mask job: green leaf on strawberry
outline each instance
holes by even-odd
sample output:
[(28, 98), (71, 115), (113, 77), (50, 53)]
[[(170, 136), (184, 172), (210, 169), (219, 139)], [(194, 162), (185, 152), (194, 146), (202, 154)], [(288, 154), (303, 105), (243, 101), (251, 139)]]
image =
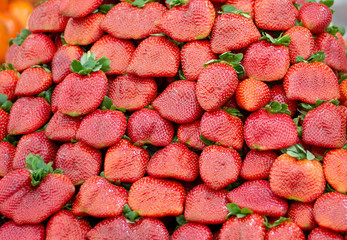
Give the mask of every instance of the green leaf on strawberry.
[(125, 204), (123, 210), (124, 216), (131, 221), (134, 222), (136, 218), (139, 218), (139, 213), (135, 211), (131, 210), (130, 206), (127, 204)]
[(338, 37), (336, 35), (339, 31), (342, 36), (344, 36), (345, 32), (345, 28), (343, 26), (339, 26), (339, 27), (334, 25), (331, 23), (327, 29), (326, 28), (325, 32), (329, 33), (334, 36), (338, 39)]
[(91, 72), (103, 71), (106, 72), (110, 70), (111, 69), (110, 65), (111, 63), (109, 59), (105, 57), (99, 58), (101, 59), (96, 60), (95, 54), (89, 51), (88, 52), (83, 54), (80, 61), (76, 59), (73, 60), (71, 64), (70, 70), (81, 75), (87, 75), (89, 76)]
[(212, 141), (209, 140), (202, 135), (200, 135), (200, 140), (207, 145), (216, 145), (216, 143)]
[(268, 40), (266, 41), (270, 42), (275, 45), (281, 45), (288, 46), (290, 44), (291, 38), (292, 37), (285, 35), (286, 36), (282, 36), (283, 34), (282, 32), (278, 38), (274, 38), (269, 34), (265, 32), (261, 38), (258, 40)]
[(209, 64), (218, 63), (224, 63), (233, 66), (233, 67), (237, 74), (238, 78), (242, 78), (245, 74), (245, 72), (244, 67), (240, 64), (242, 59), (243, 59), (243, 55), (242, 53), (234, 54), (229, 51), (224, 53), (219, 56), (220, 59), (215, 59), (211, 60), (204, 64), (204, 67), (208, 66)]
[(305, 148), (301, 145), (303, 144), (296, 144), (286, 149), (286, 153), (291, 156), (299, 160), (305, 160), (303, 159), (312, 160), (316, 159), (315, 155), (313, 154), (309, 151), (304, 149)]
[(265, 106), (265, 108), (269, 113), (276, 114), (281, 114), (283, 113), (289, 115), (291, 114), (289, 110), (288, 109), (288, 105), (283, 103), (275, 102), (277, 101), (273, 101), (271, 102)]
[(313, 54), (306, 60), (301, 56), (300, 55), (296, 57), (296, 63), (304, 62), (309, 63), (318, 62), (322, 62), (325, 58), (325, 53), (322, 51), (318, 51), (320, 52), (317, 52)]
[(0, 108), (4, 110), (4, 111), (9, 113), (11, 109), (13, 104), (12, 102), (7, 100), (8, 96), (7, 98), (7, 95), (3, 94), (0, 94)]
[(31, 31), (27, 29), (22, 29), (20, 35), (18, 32), (17, 34), (17, 38), (13, 39), (11, 39), (10, 43), (10, 47), (13, 43), (19, 45), (17, 46), (21, 46), (24, 41), (31, 33)]
[(242, 218), (248, 215), (253, 213), (254, 212), (247, 208), (242, 208), (242, 210), (238, 205), (234, 203), (229, 203), (228, 202), (227, 207), (229, 211), (229, 212), (226, 218), (228, 219), (231, 216), (236, 216), (238, 218)]
[(184, 5), (185, 5), (187, 4), (189, 0), (167, 0), (166, 3), (169, 4), (170, 8), (177, 6)]
[(241, 15), (247, 18), (251, 18), (249, 14), (249, 12), (244, 12), (244, 11), (240, 9), (235, 9), (237, 8), (233, 5), (224, 5), (221, 7), (222, 11), (223, 12), (218, 12), (222, 14), (225, 13), (232, 13)]
[(286, 221), (293, 221), (289, 218), (287, 218), (281, 217), (272, 224), (269, 223), (267, 218), (264, 216), (263, 216), (265, 221), (264, 224), (266, 227), (267, 228), (269, 229), (277, 226)]

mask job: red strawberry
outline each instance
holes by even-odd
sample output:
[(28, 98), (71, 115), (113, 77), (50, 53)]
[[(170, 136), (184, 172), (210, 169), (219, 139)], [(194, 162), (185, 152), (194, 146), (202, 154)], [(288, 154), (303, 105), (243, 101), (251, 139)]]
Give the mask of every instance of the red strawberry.
[(59, 169), (63, 170), (64, 174), (69, 178), (74, 185), (79, 185), (91, 177), (99, 174), (100, 169), (102, 162), (102, 155), (100, 151), (96, 149), (90, 147), (80, 142), (75, 143), (66, 143), (61, 146), (58, 151), (56, 155), (55, 162), (55, 167)]
[(276, 85), (275, 85), (270, 88), (271, 97), (270, 98), (270, 102), (273, 101), (287, 104), (288, 108), (289, 113), (290, 111), (290, 116), (293, 117), (296, 111), (297, 105), (297, 101), (291, 100), (288, 99), (284, 90), (283, 86), (280, 84)]
[[(9, 120), (9, 116), (7, 112), (0, 108), (0, 138), (1, 142), (6, 136), (7, 134), (7, 127)], [(0, 99), (0, 103), (1, 105), (1, 101)]]
[(219, 224), (225, 222), (228, 211), (226, 204), (228, 203), (226, 198), (227, 192), (225, 189), (219, 190), (213, 190), (208, 187), (204, 184), (201, 184), (196, 186), (188, 193), (186, 198), (184, 214), (186, 221), (204, 224)]
[(114, 106), (119, 109), (125, 109), (131, 111), (139, 110), (145, 107), (151, 103), (155, 98), (157, 94), (157, 84), (153, 78), (142, 78), (129, 74), (119, 76), (109, 84), (108, 96), (111, 99)]
[(107, 14), (105, 18), (101, 24), (101, 28), (112, 36), (117, 38), (124, 39), (142, 39), (147, 37), (151, 34), (160, 33), (159, 28), (155, 26), (155, 22), (160, 19), (167, 10), (162, 4), (155, 2), (147, 2), (144, 6), (140, 6), (135, 3), (121, 2), (111, 9)]
[(5, 63), (9, 63), (13, 62), (13, 60), (14, 56), (20, 47), (20, 46), (14, 43), (10, 42), (10, 46), (7, 48), (5, 56)]
[(324, 157), (324, 172), (327, 182), (337, 191), (342, 193), (346, 193), (347, 191), (347, 169), (343, 166), (346, 166), (347, 162), (347, 150), (343, 149), (333, 149), (328, 152)]
[(174, 129), (173, 124), (169, 121), (160, 116), (158, 112), (154, 110), (144, 108), (140, 110), (133, 113), (128, 120), (128, 124), (127, 133), (130, 138), (133, 142), (138, 144), (141, 146), (147, 143), (151, 144), (154, 146), (166, 146), (172, 141), (174, 133)]
[(197, 239), (204, 240), (213, 240), (213, 236), (210, 229), (206, 225), (194, 223), (186, 223), (177, 229), (172, 235), (171, 240), (193, 240)]
[(274, 151), (264, 151), (250, 150), (243, 161), (242, 164), (240, 175), (243, 179), (249, 180), (253, 180), (268, 179), (270, 172), (271, 167), (273, 163), (278, 156)]
[(44, 98), (40, 97), (22, 97), (15, 102), (12, 107), (9, 116), (9, 120), (7, 130), (10, 135), (19, 135), (31, 133), (37, 130), (45, 124), (49, 119), (51, 111), (51, 108)]
[(3, 177), (14, 169), (12, 167), (13, 163), (13, 157), (14, 159), (16, 149), (11, 143), (7, 142), (0, 142), (0, 177)]
[(45, 238), (45, 228), (43, 224), (25, 225), (16, 225), (14, 221), (10, 220), (2, 225), (0, 228), (0, 239), (15, 240), (19, 239), (24, 240), (44, 240)]
[(140, 77), (172, 77), (177, 74), (180, 62), (180, 51), (177, 45), (169, 40), (165, 37), (161, 36), (151, 36), (140, 43), (136, 49), (131, 60), (129, 66), (128, 64), (127, 73), (134, 74)]
[(167, 86), (163, 92), (154, 100), (152, 104), (153, 108), (159, 112), (161, 116), (169, 120), (179, 124), (190, 123), (195, 121), (203, 115), (203, 110), (199, 104), (197, 99), (196, 92), (196, 83), (192, 81), (187, 81), (183, 80), (181, 81), (176, 81)]
[(168, 2), (172, 8), (168, 11), (164, 13), (162, 17), (157, 21), (155, 23), (163, 33), (171, 37), (173, 40), (181, 42), (186, 42), (205, 38), (209, 35), (212, 28), (215, 16), (215, 11), (211, 2), (207, 0), (183, 0), (181, 1), (168, 1)]
[(199, 158), (199, 167), (200, 175), (202, 179), (208, 187), (215, 190), (219, 190), (236, 181), (239, 175), (241, 168), (241, 158), (237, 151), (231, 148), (227, 148), (220, 146), (213, 145), (204, 149), (201, 154)]
[(61, 0), (60, 7), (60, 13), (64, 15), (65, 16), (75, 18), (81, 18), (86, 16), (91, 13), (95, 10), (102, 4), (103, 0), (86, 0), (82, 2), (77, 0)]
[(347, 231), (347, 223), (346, 217), (347, 211), (346, 206), (347, 196), (341, 193), (335, 192), (332, 192), (324, 194), (318, 198), (314, 205), (314, 216), (315, 220), (320, 227), (328, 228), (334, 231), (338, 231), (345, 232)]
[(326, 228), (320, 227), (316, 227), (318, 228), (313, 229), (310, 233), (307, 239), (308, 240), (319, 240), (323, 239), (328, 240), (342, 240), (344, 239), (342, 235), (339, 233), (335, 231), (330, 230)]
[(179, 126), (177, 131), (177, 135), (179, 142), (184, 143), (189, 146), (196, 149), (201, 150), (202, 150), (208, 145), (201, 141), (200, 137), (201, 133), (200, 126), (200, 120), (198, 120), (192, 123), (184, 124), (183, 124)]
[(123, 211), (123, 208), (127, 201), (128, 195), (127, 191), (122, 187), (114, 185), (109, 182), (104, 178), (99, 176), (94, 176), (86, 180), (81, 187), (76, 197), (76, 200), (73, 205), (72, 212), (75, 215), (80, 216), (84, 216), (88, 215), (101, 218), (110, 217), (115, 217), (121, 215)]
[(53, 173), (53, 169), (48, 165), (46, 165), (40, 157), (31, 154), (27, 156), (27, 163), (30, 168), (30, 171), (26, 169), (15, 170), (5, 176), (0, 182), (0, 212), (2, 215), (12, 219), (15, 223), (20, 225), (25, 224), (35, 224), (40, 223), (56, 212), (60, 210), (67, 201), (71, 198), (75, 191), (75, 188), (69, 179), (65, 176), (61, 174)]
[(7, 99), (10, 101), (16, 100), (15, 99), (15, 91), (16, 85), (18, 81), (18, 76), (16, 72), (13, 70), (10, 69), (6, 70), (0, 71), (0, 80), (1, 78), (0, 85), (0, 94), (2, 94), (7, 95)]
[(265, 240), (276, 240), (280, 239), (293, 240), (305, 240), (305, 236), (301, 229), (294, 223), (289, 221), (285, 221), (279, 225), (274, 227), (270, 229), (266, 232)]
[(239, 9), (245, 12), (249, 13), (249, 14), (253, 20), (254, 16), (254, 6), (255, 0), (227, 0), (226, 4), (229, 5), (234, 5), (236, 9)]
[(68, 17), (64, 16), (60, 13), (60, 7), (62, 0), (52, 0), (43, 3), (35, 7), (29, 18), (28, 23), (28, 29), (32, 32), (63, 32), (69, 19)]
[(317, 225), (314, 219), (313, 213), (313, 209), (314, 203), (310, 202), (311, 203), (305, 203), (294, 201), (292, 203), (291, 201), (287, 214), (289, 218), (303, 230), (311, 230), (318, 226)]
[(145, 175), (148, 161), (150, 157), (148, 152), (140, 147), (134, 145), (129, 141), (125, 139), (121, 139), (118, 143), (108, 149), (105, 156), (104, 167), (104, 171), (105, 177), (111, 181), (130, 182), (134, 182), (140, 179)]
[(134, 183), (133, 183), (129, 191), (129, 195), (128, 204), (132, 210), (138, 212), (140, 216), (147, 217), (156, 217), (173, 216), (177, 216), (183, 213), (183, 206), (185, 199), (185, 192), (183, 186), (179, 183), (175, 181), (169, 180), (160, 179), (156, 179), (152, 177), (144, 177)]
[(329, 25), (332, 20), (332, 13), (330, 9), (326, 5), (319, 3), (311, 2), (306, 4), (306, 3), (301, 7), (299, 11), (298, 20), (302, 22), (304, 27), (308, 28), (313, 34), (316, 34), (323, 33), (325, 30)]
[(46, 233), (46, 240), (51, 240), (59, 238), (62, 239), (67, 239), (84, 240), (86, 236), (87, 232), (91, 230), (91, 226), (87, 220), (78, 218), (71, 213), (70, 211), (66, 210), (62, 210), (57, 213), (51, 217), (47, 224)]

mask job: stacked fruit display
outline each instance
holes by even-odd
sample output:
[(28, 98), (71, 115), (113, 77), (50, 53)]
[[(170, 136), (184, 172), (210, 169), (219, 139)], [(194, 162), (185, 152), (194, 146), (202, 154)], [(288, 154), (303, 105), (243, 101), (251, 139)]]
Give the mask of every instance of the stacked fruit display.
[(186, 239), (249, 239), (254, 240), (271, 239), (347, 239), (347, 159), (346, 140), (347, 102), (347, 61), (343, 37), (344, 29), (331, 24), (333, 1), (249, 0), (171, 0), (157, 2), (148, 0), (105, 1), (101, 0), (49, 0), (34, 8), (26, 28), (12, 41), (0, 74), (0, 178), (0, 210), (1, 218), (0, 239)]

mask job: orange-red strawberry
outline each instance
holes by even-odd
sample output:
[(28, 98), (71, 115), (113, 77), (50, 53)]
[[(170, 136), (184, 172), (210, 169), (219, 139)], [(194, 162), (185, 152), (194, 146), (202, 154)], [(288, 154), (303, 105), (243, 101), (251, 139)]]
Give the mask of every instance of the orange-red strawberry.
[(169, 40), (163, 36), (151, 36), (141, 42), (135, 50), (129, 65), (128, 64), (127, 73), (134, 74), (140, 77), (172, 77), (177, 74), (180, 63), (180, 51), (177, 45)]
[(76, 199), (73, 205), (72, 212), (74, 215), (81, 216), (86, 216), (88, 215), (100, 218), (120, 216), (122, 214), (124, 205), (127, 203), (128, 194), (125, 188), (118, 186), (114, 185), (108, 181), (104, 178), (99, 176), (94, 176), (86, 180), (82, 185), (76, 197)]
[(207, 0), (179, 0), (181, 1), (173, 0), (169, 0), (168, 3), (172, 8), (168, 11), (163, 14), (161, 18), (157, 21), (155, 23), (163, 33), (171, 37), (174, 41), (185, 42), (206, 38), (210, 33), (214, 22), (215, 16), (215, 11), (213, 6), (211, 2)]
[(11, 101), (15, 100), (15, 91), (16, 85), (18, 81), (18, 75), (16, 71), (14, 70), (9, 69), (7, 70), (0, 71), (0, 94), (2, 94), (6, 95), (8, 100)]
[(61, 14), (68, 17), (75, 18), (81, 18), (86, 16), (91, 13), (95, 10), (102, 4), (103, 0), (86, 0), (82, 2), (77, 0), (60, 0), (60, 7), (59, 9)]
[(74, 185), (80, 185), (86, 180), (93, 176), (98, 175), (101, 167), (102, 161), (102, 155), (100, 151), (86, 145), (81, 142), (75, 143), (66, 143), (61, 146), (57, 152), (55, 160), (55, 167), (62, 170), (65, 175), (69, 178)]
[(302, 145), (295, 145), (287, 149), (287, 154), (282, 154), (276, 159), (271, 168), (270, 175), (270, 185), (272, 192), (278, 196), (292, 200), (304, 202), (311, 202), (317, 199), (323, 192), (325, 188), (325, 179), (322, 165), (316, 160), (313, 154), (303, 149)]
[(45, 124), (49, 119), (51, 111), (51, 107), (45, 99), (41, 97), (22, 97), (15, 102), (12, 107), (9, 116), (9, 121), (7, 126), (7, 130), (10, 135), (19, 135), (31, 133), (37, 130)]
[(184, 124), (183, 124), (178, 127), (177, 133), (177, 137), (179, 141), (179, 142), (184, 143), (189, 146), (196, 149), (201, 150), (202, 150), (208, 145), (203, 142), (202, 141), (200, 137), (201, 133), (200, 126), (200, 120), (198, 120), (192, 123)]
[(325, 30), (329, 25), (332, 20), (332, 13), (328, 6), (325, 5), (321, 3), (310, 2), (310, 3), (305, 4), (301, 7), (299, 11), (298, 20), (302, 22), (304, 27), (308, 28), (313, 34), (316, 34), (323, 33)]
[(213, 240), (213, 236), (210, 229), (206, 225), (194, 223), (186, 223), (178, 228), (172, 235), (171, 240), (194, 240), (198, 239), (203, 240)]
[(305, 236), (303, 232), (294, 222), (288, 221), (284, 221), (278, 225), (269, 229), (266, 233), (265, 240), (276, 240), (280, 239), (293, 240), (305, 240)]
[(183, 186), (179, 182), (171, 180), (160, 179), (156, 179), (152, 177), (144, 177), (132, 184), (129, 193), (128, 204), (132, 210), (138, 212), (140, 216), (147, 217), (156, 217), (173, 216), (177, 216), (183, 213), (183, 206), (185, 199), (185, 192)]
[(9, 46), (6, 51), (5, 58), (5, 63), (9, 63), (13, 62), (13, 60), (14, 56), (20, 47), (20, 46), (12, 42), (10, 42)]
[[(9, 115), (6, 111), (1, 108), (0, 109), (0, 139), (1, 141), (6, 137), (7, 133), (7, 128), (9, 120)], [(7, 101), (9, 103), (8, 107), (10, 108), (11, 103), (10, 102), (5, 100), (7, 96), (0, 94), (0, 104), (6, 104)], [(7, 110), (6, 107), (5, 109)], [(6, 101), (3, 101), (4, 100)]]
[(228, 203), (226, 198), (227, 192), (225, 189), (219, 190), (212, 190), (206, 184), (201, 184), (196, 186), (188, 193), (186, 198), (184, 212), (184, 216), (187, 221), (192, 222), (204, 224), (219, 224), (225, 222), (228, 211), (226, 204)]
[(338, 232), (325, 228), (321, 227), (316, 227), (318, 228), (313, 229), (308, 236), (307, 240), (319, 240), (323, 239), (328, 240), (344, 240), (343, 236)]
[(254, 6), (255, 0), (227, 0), (226, 3), (226, 5), (234, 5), (236, 9), (239, 9), (243, 11), (243, 12), (247, 12), (251, 17), (253, 20), (254, 16)]
[(273, 163), (278, 156), (274, 151), (269, 151), (271, 150), (266, 151), (250, 150), (247, 154), (242, 163), (242, 165), (240, 175), (243, 179), (249, 180), (253, 180), (268, 179), (270, 172), (271, 167)]
[(192, 181), (196, 180), (199, 175), (199, 155), (189, 149), (188, 147), (181, 143), (171, 143), (164, 148), (157, 151), (151, 158), (148, 163), (147, 168), (147, 173), (151, 176), (157, 178), (172, 178), (185, 181)]
[(47, 224), (46, 231), (46, 240), (53, 240), (58, 238), (63, 239), (67, 239), (84, 240), (86, 236), (87, 232), (91, 230), (91, 227), (89, 223), (86, 219), (80, 219), (73, 215), (70, 211), (66, 210), (62, 210), (57, 213), (51, 217)]
[(289, 113), (290, 111), (290, 116), (293, 117), (296, 111), (297, 107), (297, 101), (291, 100), (288, 99), (284, 90), (283, 86), (280, 84), (276, 85), (275, 85), (270, 88), (271, 97), (270, 98), (270, 102), (273, 101), (275, 101), (281, 103), (287, 104), (288, 108)]
[(341, 193), (335, 192), (332, 192), (324, 194), (318, 198), (314, 205), (314, 216), (315, 220), (320, 227), (324, 227), (334, 231), (347, 232), (347, 221), (346, 217), (347, 213), (346, 203), (347, 199), (347, 196)]
[(104, 171), (105, 177), (111, 181), (130, 182), (134, 182), (140, 179), (145, 175), (148, 161), (150, 157), (148, 152), (144, 149), (140, 147), (133, 145), (130, 141), (125, 139), (121, 139), (118, 143), (108, 149), (105, 156), (104, 167)]
[(346, 193), (347, 191), (347, 170), (345, 167), (347, 163), (347, 150), (343, 149), (333, 149), (328, 152), (324, 157), (324, 172), (327, 182), (337, 191), (342, 193)]
[(52, 0), (50, 1), (44, 2), (35, 8), (31, 14), (28, 21), (28, 29), (32, 32), (63, 32), (69, 19), (68, 17), (64, 16), (60, 13), (60, 7), (62, 0)]
[(133, 142), (138, 144), (141, 146), (148, 143), (154, 146), (166, 146), (172, 141), (174, 133), (174, 128), (172, 122), (169, 121), (160, 116), (158, 111), (145, 108), (140, 110), (133, 113), (128, 120), (127, 134)]
[(27, 240), (44, 240), (45, 238), (45, 228), (43, 224), (25, 225), (17, 225), (14, 221), (10, 220), (2, 225), (0, 228), (0, 239), (14, 240), (18, 239)]
[(0, 142), (0, 177), (3, 177), (14, 169), (12, 167), (16, 149), (11, 143), (7, 142)]
[(256, 27), (250, 16), (246, 14), (239, 10), (236, 10), (234, 6), (227, 5), (222, 7), (224, 13), (216, 18), (213, 27), (211, 35), (211, 48), (213, 52), (219, 54), (232, 50), (244, 48), (255, 42), (257, 42), (261, 36), (260, 32)]
[(46, 219), (51, 215), (61, 209), (67, 201), (71, 198), (75, 191), (75, 187), (66, 176), (53, 172), (53, 168), (43, 162), (42, 158), (35, 155), (29, 154), (26, 161), (29, 169), (21, 169), (13, 171), (5, 176), (0, 182), (0, 212), (2, 215), (12, 219), (15, 223), (20, 225), (25, 224), (36, 224), (40, 223)]
[(313, 212), (313, 208), (314, 204), (313, 202), (307, 203), (305, 203), (294, 201), (292, 203), (291, 201), (287, 214), (289, 218), (303, 230), (311, 230), (317, 227), (317, 225), (314, 219)]
[(212, 189), (219, 190), (236, 181), (239, 175), (241, 168), (241, 158), (237, 151), (231, 148), (227, 148), (220, 146), (213, 145), (205, 148), (202, 152), (199, 158), (199, 169), (200, 175), (205, 184)]

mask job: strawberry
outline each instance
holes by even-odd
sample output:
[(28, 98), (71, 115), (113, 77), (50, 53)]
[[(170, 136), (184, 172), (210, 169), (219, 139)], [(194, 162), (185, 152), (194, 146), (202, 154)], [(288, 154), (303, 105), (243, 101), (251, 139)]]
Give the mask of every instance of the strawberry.
[(303, 232), (294, 222), (288, 221), (284, 221), (278, 225), (269, 229), (266, 233), (265, 240), (275, 240), (279, 239), (294, 240), (305, 240), (305, 236)]
[(72, 212), (75, 215), (80, 216), (84, 216), (88, 215), (100, 218), (111, 217), (115, 217), (121, 215), (123, 211), (123, 208), (127, 201), (128, 195), (127, 191), (122, 187), (113, 185), (104, 178), (99, 176), (94, 176), (86, 180), (82, 185), (76, 197), (76, 200), (73, 205)]
[(153, 217), (176, 216), (182, 214), (183, 210), (183, 206), (185, 198), (185, 192), (183, 186), (179, 183), (175, 181), (169, 180), (160, 179), (156, 179), (152, 177), (144, 177), (134, 183), (133, 183), (129, 191), (129, 195), (128, 204), (132, 210), (138, 212), (140, 216), (147, 217)]
[(185, 181), (192, 181), (196, 180), (199, 175), (199, 155), (192, 151), (182, 143), (170, 143), (170, 144), (154, 153), (147, 165), (147, 173), (151, 176), (157, 178), (172, 178)]
[(202, 152), (199, 158), (199, 167), (200, 175), (205, 184), (210, 188), (214, 190), (219, 190), (236, 181), (239, 175), (241, 168), (241, 158), (237, 151), (231, 148), (227, 148), (220, 146), (213, 145), (205, 148)]
[(66, 210), (62, 210), (57, 213), (51, 217), (47, 224), (46, 231), (46, 240), (51, 240), (59, 238), (62, 239), (67, 239), (84, 240), (86, 236), (87, 232), (91, 230), (91, 227), (88, 221), (84, 219), (80, 219), (73, 215), (70, 211)]
[(330, 230), (326, 228), (320, 227), (316, 227), (318, 228), (313, 229), (308, 236), (307, 240), (318, 240), (322, 239), (329, 240), (344, 240), (343, 236), (339, 233), (335, 231)]
[(230, 5), (224, 5), (221, 9), (225, 12), (218, 16), (215, 21), (213, 27), (211, 35), (211, 48), (213, 52), (219, 54), (232, 50), (244, 48), (255, 42), (257, 42), (261, 36), (259, 31), (256, 27), (250, 16), (245, 13), (241, 10), (236, 10), (234, 6)]
[[(1, 78), (0, 85), (0, 94), (2, 94), (6, 95), (8, 100), (11, 101), (15, 100), (15, 91), (16, 85), (18, 81), (18, 75), (16, 71), (15, 70), (7, 69), (7, 71), (6, 68), (4, 70), (0, 71), (0, 80)], [(11, 64), (10, 63), (10, 66), (14, 67)]]
[(148, 152), (140, 147), (133, 145), (130, 141), (125, 139), (121, 139), (118, 143), (108, 149), (105, 156), (104, 167), (104, 173), (106, 178), (111, 181), (130, 182), (135, 182), (140, 179), (145, 175), (148, 161), (150, 157)]
[(59, 9), (61, 14), (68, 17), (75, 18), (81, 18), (86, 16), (93, 12), (95, 10), (102, 4), (103, 0), (87, 0), (82, 2), (77, 0), (60, 0), (60, 7)]
[(148, 143), (154, 146), (166, 146), (172, 141), (174, 133), (174, 128), (172, 122), (169, 121), (160, 116), (158, 111), (145, 108), (140, 110), (133, 113), (128, 120), (128, 124), (127, 133), (131, 140), (141, 146)]
[(178, 228), (172, 235), (171, 240), (193, 240), (197, 239), (204, 240), (213, 240), (213, 236), (210, 229), (206, 225), (194, 223), (186, 223)]
[(64, 173), (71, 181), (75, 185), (79, 185), (91, 177), (99, 174), (100, 169), (102, 162), (102, 155), (100, 151), (86, 145), (81, 142), (75, 143), (66, 143), (61, 146), (60, 147), (56, 155), (55, 162), (55, 167), (61, 169)]
[(345, 167), (344, 167), (347, 161), (347, 150), (343, 149), (333, 149), (328, 152), (324, 157), (324, 172), (327, 182), (337, 191), (342, 193), (346, 193), (347, 191), (347, 172)]
[(200, 137), (201, 133), (200, 126), (200, 120), (197, 120), (194, 122), (186, 124), (182, 124), (178, 127), (177, 134), (177, 135), (179, 142), (184, 143), (189, 146), (195, 149), (200, 150), (202, 150), (208, 145), (201, 141)]
[(245, 123), (244, 132), (244, 137), (247, 144), (251, 149), (264, 150), (272, 150), (284, 148), (288, 147), (296, 143), (298, 135), (297, 128), (294, 122), (289, 115), (290, 114), (287, 108), (287, 104), (280, 104), (277, 102), (272, 102), (264, 108), (252, 113), (247, 119)]
[(314, 204), (313, 202), (307, 203), (305, 203), (294, 201), (292, 203), (291, 201), (287, 214), (289, 218), (303, 230), (311, 230), (317, 227), (317, 225), (314, 219), (313, 212), (313, 208)]
[(207, 62), (217, 58), (216, 54), (211, 51), (210, 41), (206, 40), (201, 40), (199, 41), (192, 41), (187, 43), (182, 47), (181, 52), (181, 61), (182, 69), (184, 76), (186, 80), (195, 81), (198, 79), (199, 75), (204, 68), (203, 65)]
[(140, 77), (172, 77), (177, 74), (180, 62), (180, 51), (177, 45), (169, 40), (163, 36), (151, 36), (141, 42), (135, 50), (129, 65), (128, 64), (127, 73), (134, 74)]
[(19, 135), (31, 133), (37, 130), (45, 124), (49, 119), (51, 111), (51, 108), (44, 98), (40, 97), (22, 97), (15, 102), (12, 107), (9, 116), (9, 120), (7, 130), (10, 135)]
[(254, 9), (254, 16), (255, 23), (257, 27), (262, 29), (274, 31), (284, 31), (289, 29), (294, 26), (297, 15), (297, 10), (292, 3), (291, 0), (255, 0)]
[(17, 225), (14, 221), (10, 220), (2, 225), (0, 228), (0, 237), (1, 239), (14, 240), (18, 239), (27, 240), (44, 240), (45, 238), (45, 228), (43, 224), (25, 225)]
[(112, 102), (115, 107), (119, 109), (125, 109), (131, 111), (139, 110), (145, 107), (151, 103), (155, 98), (157, 94), (157, 84), (153, 78), (142, 78), (129, 74), (125, 74), (127, 75), (122, 75), (113, 80), (109, 85), (108, 95)]
[(302, 22), (304, 27), (308, 28), (313, 34), (316, 34), (323, 33), (325, 30), (329, 25), (332, 20), (332, 13), (328, 6), (325, 5), (320, 3), (311, 2), (309, 3), (305, 4), (301, 7), (299, 11), (298, 20)]
[(188, 193), (186, 198), (184, 212), (184, 216), (187, 221), (192, 222), (204, 224), (219, 224), (225, 222), (228, 211), (226, 206), (227, 202), (226, 196), (228, 192), (224, 189), (220, 190), (213, 190), (208, 187), (204, 183), (196, 186)]
[(206, 139), (219, 144), (225, 147), (231, 147), (238, 150), (242, 148), (243, 144), (243, 123), (239, 117), (237, 117), (239, 111), (234, 111), (234, 109), (225, 110), (227, 111), (222, 110), (218, 110), (213, 112), (207, 112), (202, 116), (201, 121), (201, 136)]
[(53, 83), (52, 78), (51, 72), (48, 68), (42, 67), (44, 68), (38, 67), (33, 67), (27, 69), (23, 71), (18, 80), (15, 90), (15, 95), (18, 96), (29, 96), (36, 95), (48, 89), (52, 84)]
[(242, 165), (240, 173), (240, 177), (247, 180), (253, 180), (268, 179), (270, 172), (271, 167), (273, 163), (278, 156), (275, 152), (270, 150), (266, 151), (250, 150), (247, 154), (242, 163)]
[(111, 36), (122, 39), (142, 39), (147, 37), (153, 34), (160, 33), (159, 27), (155, 26), (155, 22), (158, 21), (167, 10), (166, 7), (159, 3), (155, 2), (150, 2), (146, 1), (146, 3), (141, 5), (142, 4), (123, 2), (119, 3), (110, 10), (107, 14), (105, 18), (100, 25), (102, 30), (110, 34)]
[(271, 87), (270, 90), (271, 97), (270, 98), (270, 102), (275, 101), (281, 103), (287, 104), (288, 108), (289, 113), (290, 111), (290, 116), (293, 117), (296, 111), (297, 105), (297, 101), (291, 100), (288, 99), (284, 90), (283, 86), (280, 84), (279, 84)]
[(106, 16), (102, 13), (95, 13), (82, 18), (70, 18), (66, 26), (64, 33), (64, 38), (67, 44), (74, 45), (88, 45), (93, 43), (100, 39), (103, 35), (103, 31), (100, 26), (101, 23)]
[(58, 49), (56, 53), (55, 53), (51, 63), (52, 73), (53, 82), (55, 83), (59, 83), (64, 80), (64, 78), (72, 72), (70, 69), (71, 65), (71, 62), (75, 59), (79, 61), (84, 53), (83, 49), (78, 46), (69, 45), (65, 45)]
[(255, 0), (227, 0), (226, 3), (226, 5), (234, 5), (236, 9), (239, 9), (243, 11), (243, 12), (247, 12), (251, 17), (253, 20), (254, 18), (254, 6)]
[(12, 165), (13, 165), (13, 161), (15, 154), (16, 149), (11, 143), (7, 142), (0, 142), (0, 177), (3, 177), (7, 174), (13, 170)]
[(107, 92), (108, 82), (107, 78), (103, 71), (108, 71), (110, 62), (107, 58), (101, 58), (96, 61), (95, 58), (95, 54), (88, 52), (83, 55), (80, 61), (76, 60), (72, 61), (71, 66), (72, 73), (67, 76), (59, 85), (59, 89), (55, 88), (54, 92), (57, 92), (55, 98), (55, 104), (58, 110), (65, 114), (67, 114), (74, 117), (87, 114), (93, 112), (102, 103), (103, 99)]
[(55, 173), (57, 170), (53, 172), (53, 168), (43, 162), (42, 158), (36, 155), (29, 154), (26, 161), (29, 169), (22, 169), (13, 171), (5, 176), (0, 182), (0, 213), (5, 216), (12, 219), (17, 225), (28, 224), (36, 224), (40, 223), (56, 212), (60, 210), (67, 201), (71, 198), (75, 191), (75, 187), (67, 177), (61, 174)]
[(12, 104), (11, 102), (6, 100), (7, 98), (7, 96), (2, 94), (0, 94), (0, 133), (0, 140), (3, 141), (7, 134), (7, 128), (9, 120), (9, 115), (7, 111), (10, 111)]
[(14, 55), (15, 55), (18, 50), (19, 48), (20, 50), (20, 46), (16, 44), (11, 41), (8, 48), (7, 49), (5, 55), (5, 63), (9, 63), (13, 62)]
[(197, 99), (196, 92), (196, 82), (183, 80), (181, 81), (176, 81), (172, 83), (168, 86), (165, 89), (152, 103), (153, 108), (159, 112), (161, 116), (169, 120), (179, 124), (190, 123), (195, 121), (200, 118), (204, 111), (199, 104)]
[(45, 163), (54, 162), (58, 148), (56, 144), (52, 141), (46, 137), (45, 132), (36, 132), (29, 134), (25, 135), (19, 140), (13, 160), (13, 169), (22, 169), (26, 168), (26, 158), (29, 153), (38, 155), (42, 158)]
[(110, 59), (111, 63), (111, 69), (105, 73), (108, 74), (116, 74), (118, 75), (126, 73), (127, 67), (129, 64), (132, 56), (135, 50), (134, 43), (129, 40), (118, 39), (113, 37), (110, 35), (105, 35), (93, 44), (90, 51), (96, 54), (96, 60), (104, 56)]
[(68, 17), (64, 16), (60, 13), (60, 7), (62, 0), (55, 0), (45, 2), (37, 6), (33, 11), (30, 16), (28, 20), (28, 29), (32, 32), (63, 32), (69, 19)]
[(317, 200), (314, 205), (314, 216), (315, 220), (320, 227), (324, 227), (334, 231), (338, 231), (345, 232), (347, 231), (346, 217), (347, 211), (345, 205), (347, 200), (347, 196), (341, 193), (335, 192), (329, 192), (331, 193), (326, 193), (320, 196)]
[(215, 17), (215, 11), (213, 6), (211, 2), (207, 0), (181, 0), (179, 1), (173, 0), (167, 2), (172, 8), (168, 11), (164, 13), (160, 19), (155, 22), (155, 25), (159, 27), (162, 32), (172, 38), (173, 40), (181, 42), (186, 42), (206, 38), (210, 34), (213, 24)]
[(311, 202), (318, 198), (323, 193), (325, 186), (325, 180), (322, 166), (315, 158), (313, 154), (308, 151), (305, 151), (302, 146), (298, 144), (288, 148), (287, 153), (279, 156), (272, 165), (270, 173), (270, 186), (273, 193), (280, 197), (303, 202)]

